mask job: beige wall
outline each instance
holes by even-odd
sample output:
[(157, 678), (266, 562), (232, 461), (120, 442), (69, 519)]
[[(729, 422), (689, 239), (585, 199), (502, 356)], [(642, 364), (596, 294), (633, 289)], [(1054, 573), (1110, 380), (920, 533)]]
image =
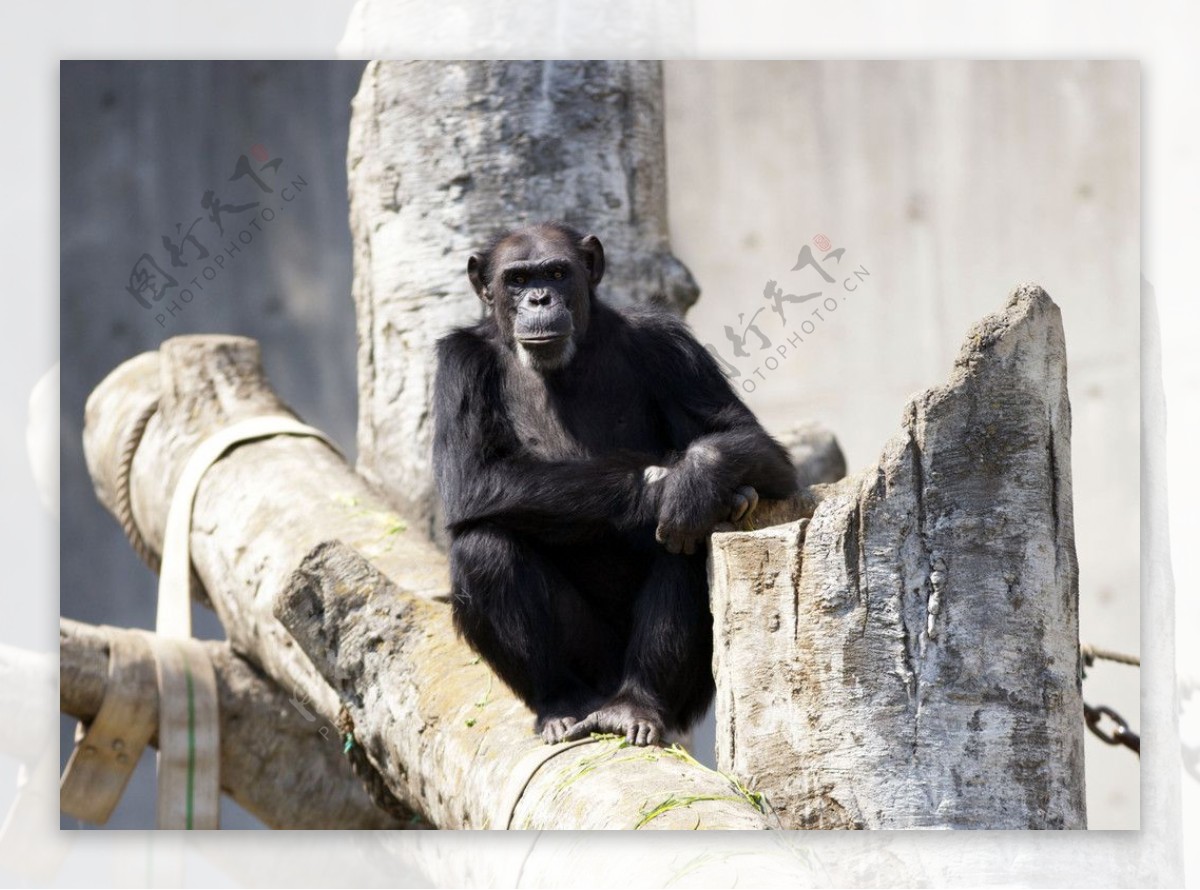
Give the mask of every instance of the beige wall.
[[(763, 306), (758, 321), (774, 347), (822, 301), (785, 305), (786, 327), (761, 295), (768, 278), (793, 295), (832, 290), (810, 269), (791, 273), (800, 248), (820, 232), (846, 253), (829, 271), (865, 266), (871, 275), (799, 345), (760, 380), (758, 340), (751, 338), (739, 367), (757, 386), (746, 398), (771, 429), (801, 418), (819, 418), (837, 433), (852, 469), (870, 462), (896, 428), (907, 396), (944, 379), (970, 323), (1001, 307), (1011, 287), (1027, 279), (1042, 284), (1064, 310), (1073, 415), (1073, 468), (1083, 641), (1128, 652), (1139, 652), (1139, 71), (1136, 63), (798, 62), (667, 64), (666, 69), (668, 161), (673, 246), (703, 287), (701, 299), (688, 318), (700, 336), (733, 360), (723, 329)], [(1138, 760), (1130, 752), (1088, 739), (1088, 811), (1092, 828), (1138, 827)], [(1104, 664), (1084, 681), (1085, 700), (1111, 705), (1138, 726), (1138, 671)]]

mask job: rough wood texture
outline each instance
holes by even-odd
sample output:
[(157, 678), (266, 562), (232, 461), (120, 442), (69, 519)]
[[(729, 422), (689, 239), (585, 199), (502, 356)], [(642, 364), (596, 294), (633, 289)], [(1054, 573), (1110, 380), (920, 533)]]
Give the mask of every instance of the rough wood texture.
[[(204, 644), (212, 659), (217, 679), (221, 721), (221, 782), (223, 790), (270, 827), (284, 829), (364, 829), (399, 828), (405, 825), (379, 811), (351, 770), (336, 732), (296, 707), (284, 691), (231, 650), (227, 644), (213, 641)], [(88, 625), (62, 618), (60, 632), (60, 704), (62, 712), (87, 723), (99, 710), (108, 680), (109, 641), (118, 635), (147, 632)]]
[[(336, 714), (336, 698), (270, 612), (272, 599), (307, 552), (322, 541), (336, 538), (357, 547), (406, 590), (429, 596), (444, 592), (449, 580), (443, 556), (421, 535), (410, 533), (406, 524), (334, 451), (314, 438), (279, 437), (237, 446), (208, 471), (196, 495), (191, 542), (194, 568), (235, 650), (248, 655), (289, 690), (311, 699), (326, 717)], [(243, 337), (197, 336), (167, 339), (159, 352), (140, 355), (116, 368), (88, 398), (83, 445), (98, 497), (110, 511), (115, 511), (117, 474), (122, 444), (138, 413), (157, 399), (160, 406), (148, 425), (133, 462), (130, 484), (134, 517), (141, 532), (154, 549), (160, 548), (171, 494), (191, 450), (212, 432), (246, 416), (289, 412), (268, 386), (262, 372), (257, 343)]]
[(811, 519), (758, 531), (716, 536), (711, 565), (716, 641), (718, 763), (766, 794), (786, 826), (800, 828), (967, 828), (1032, 829), (1085, 827), (1082, 706), (1079, 682), (1076, 562), (1072, 518), (1069, 409), (1063, 333), (1058, 309), (1040, 287), (1022, 286), (1003, 310), (972, 329), (947, 384), (916, 396), (906, 408), (902, 432), (887, 444), (875, 468), (823, 489)]
[[(197, 493), (191, 542), (195, 570), (238, 653), (264, 669), (283, 688), (311, 701), (307, 706), (333, 724), (343, 702), (350, 708), (359, 737), (395, 794), (444, 828), (494, 826), (501, 810), (515, 805), (511, 825), (549, 828), (617, 827), (764, 828), (769, 819), (727, 779), (687, 759), (660, 751), (628, 751), (606, 741), (549, 749), (532, 734), (532, 716), (453, 633), (448, 605), (429, 600), (447, 590), (445, 557), (422, 536), (412, 532), (341, 458), (317, 440), (282, 437), (240, 445), (210, 468)], [(121, 444), (136, 415), (156, 398), (162, 400), (132, 464), (134, 516), (151, 544), (158, 548), (173, 483), (195, 444), (222, 425), (253, 414), (284, 410), (263, 379), (255, 342), (244, 338), (213, 336), (169, 339), (159, 354), (142, 355), (117, 368), (89, 398), (84, 445), (100, 499), (112, 509)], [(287, 629), (274, 617), (274, 604), (286, 590), (289, 603), (304, 592), (320, 610), (288, 613)], [(339, 541), (337, 549), (362, 555), (323, 569), (327, 541)], [(291, 581), (301, 563), (306, 585)], [(535, 771), (536, 761), (552, 754), (551, 762)]]
[[(409, 533), (407, 523), (329, 447), (314, 439), (278, 437), (237, 446), (207, 472), (195, 499), (191, 548), (197, 580), (192, 593), (217, 612), (234, 650), (265, 670), (288, 692), (331, 724), (337, 719), (338, 699), (271, 613), (272, 598), (315, 544), (333, 538), (344, 540), (372, 557), (376, 565), (405, 589), (426, 597), (444, 593), (449, 580), (443, 556), (422, 536)], [(116, 513), (118, 471), (123, 446), (135, 420), (148, 406), (159, 403), (134, 456), (130, 478), (133, 515), (142, 534), (154, 550), (160, 549), (171, 494), (188, 457), (199, 442), (228, 423), (256, 415), (289, 412), (265, 382), (256, 341), (232, 336), (199, 336), (167, 339), (159, 352), (143, 354), (120, 365), (91, 393), (85, 413), (84, 451), (99, 500)]]
[(353, 716), (356, 743), (364, 745), (396, 794), (444, 828), (591, 829), (762, 829), (771, 824), (754, 800), (727, 778), (670, 749), (626, 747), (619, 739), (548, 746), (532, 733), (532, 715), (454, 635), (448, 607), (403, 594), (357, 553), (335, 541), (314, 549), (277, 602), (277, 614), (340, 694)]
[(473, 61), (469, 62), (376, 62), (368, 66), (354, 102), (348, 156), (359, 349), (359, 471), (380, 485), (405, 514), (436, 536), (442, 535), (430, 464), (431, 420), (429, 409), (434, 367), (432, 344), (451, 327), (478, 319), (481, 306), (465, 279), (466, 258), (506, 226), (557, 218), (600, 235), (609, 261), (600, 294), (616, 303), (658, 302), (682, 312), (699, 294), (691, 275), (670, 251), (667, 230), (661, 70), (657, 62), (613, 61)]

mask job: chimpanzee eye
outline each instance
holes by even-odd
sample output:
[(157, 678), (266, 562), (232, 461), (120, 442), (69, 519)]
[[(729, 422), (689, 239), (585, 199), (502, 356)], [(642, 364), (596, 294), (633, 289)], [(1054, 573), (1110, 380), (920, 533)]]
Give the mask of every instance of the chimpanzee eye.
[(563, 277), (563, 272), (560, 270), (556, 270), (553, 274), (553, 278), (560, 281)]
[(527, 281), (527, 277), (524, 275), (515, 275), (512, 280), (514, 284), (520, 285), (524, 285)]

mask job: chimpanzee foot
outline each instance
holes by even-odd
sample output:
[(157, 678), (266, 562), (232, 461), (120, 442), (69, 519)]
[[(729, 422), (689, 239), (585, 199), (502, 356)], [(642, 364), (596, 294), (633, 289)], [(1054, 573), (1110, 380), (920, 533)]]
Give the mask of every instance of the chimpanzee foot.
[(567, 730), (564, 739), (568, 741), (585, 738), (592, 733), (612, 733), (624, 736), (628, 744), (642, 746), (659, 744), (664, 734), (664, 723), (656, 712), (621, 698), (616, 698), (576, 723)]
[(567, 698), (538, 709), (539, 715), (535, 723), (535, 730), (548, 745), (565, 741), (568, 730), (596, 708), (602, 700), (597, 696), (580, 693), (579, 698)]
[(567, 716), (551, 717), (538, 721), (537, 730), (546, 744), (554, 744), (564, 741), (568, 730), (578, 722), (577, 717)]

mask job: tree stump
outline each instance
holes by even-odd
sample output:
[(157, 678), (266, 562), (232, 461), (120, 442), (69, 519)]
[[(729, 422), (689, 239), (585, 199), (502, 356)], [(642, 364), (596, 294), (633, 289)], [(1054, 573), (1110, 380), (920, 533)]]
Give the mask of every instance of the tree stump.
[(902, 432), (888, 443), (876, 465), (833, 486), (824, 486), (811, 518), (757, 531), (715, 535), (710, 563), (716, 638), (718, 765), (765, 793), (787, 828), (957, 828), (1034, 829), (1086, 827), (1078, 627), (1078, 577), (1072, 518), (1069, 408), (1064, 341), (1059, 309), (1040, 288), (1024, 285), (1013, 294), (1005, 310), (974, 326), (947, 383), (916, 396), (905, 410)]

